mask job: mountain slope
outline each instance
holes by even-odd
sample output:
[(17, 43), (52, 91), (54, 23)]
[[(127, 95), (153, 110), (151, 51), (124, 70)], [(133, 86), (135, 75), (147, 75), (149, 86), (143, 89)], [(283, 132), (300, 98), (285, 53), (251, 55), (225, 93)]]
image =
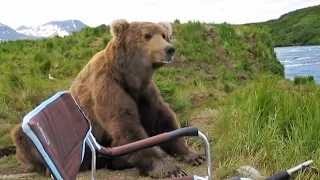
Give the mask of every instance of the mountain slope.
[(87, 27), (87, 25), (78, 20), (66, 20), (64, 21), (52, 21), (48, 23), (42, 25), (36, 26), (20, 26), (16, 31), (22, 34), (34, 36), (39, 37), (52, 37), (57, 35), (60, 36), (67, 36), (71, 34), (76, 31), (78, 31), (85, 27)]
[(13, 40), (24, 39), (33, 39), (34, 37), (19, 33), (15, 31), (15, 30), (8, 26), (0, 23), (0, 42), (3, 41)]
[(274, 20), (267, 21), (262, 23), (253, 23), (250, 25), (260, 26), (260, 27), (268, 29), (276, 46), (304, 45), (311, 45), (320, 44), (320, 5), (313, 6), (306, 8), (300, 9), (287, 13), (283, 15), (279, 18)]

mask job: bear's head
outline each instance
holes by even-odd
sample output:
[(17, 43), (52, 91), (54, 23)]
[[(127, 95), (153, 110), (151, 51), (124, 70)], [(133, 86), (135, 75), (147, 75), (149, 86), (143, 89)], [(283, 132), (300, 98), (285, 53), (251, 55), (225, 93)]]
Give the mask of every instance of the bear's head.
[(126, 53), (130, 55), (129, 61), (135, 61), (134, 63), (142, 62), (145, 65), (153, 68), (154, 69), (158, 68), (166, 64), (171, 62), (174, 58), (175, 49), (173, 45), (169, 43), (172, 32), (172, 25), (168, 22), (161, 22), (157, 23), (147, 22), (133, 22), (129, 23), (124, 19), (119, 19), (111, 22), (111, 33), (113, 37), (113, 41), (117, 44), (122, 44), (120, 48), (125, 49)]

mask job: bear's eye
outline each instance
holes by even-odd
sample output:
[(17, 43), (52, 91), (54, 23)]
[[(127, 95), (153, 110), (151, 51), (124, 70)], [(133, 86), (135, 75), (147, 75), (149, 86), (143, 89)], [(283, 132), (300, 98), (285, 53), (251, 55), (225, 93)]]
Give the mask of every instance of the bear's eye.
[(163, 32), (162, 36), (164, 40), (165, 38), (166, 37), (164, 33)]
[(146, 33), (148, 34), (145, 34), (145, 39), (149, 40), (150, 38), (151, 40), (152, 35), (150, 33)]

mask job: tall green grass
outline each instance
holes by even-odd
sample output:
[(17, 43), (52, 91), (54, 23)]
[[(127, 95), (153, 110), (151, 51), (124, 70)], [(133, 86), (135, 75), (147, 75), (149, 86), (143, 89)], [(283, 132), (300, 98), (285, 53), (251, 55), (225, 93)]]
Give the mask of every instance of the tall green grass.
[(205, 28), (203, 24), (204, 23), (196, 22), (190, 22), (185, 24), (177, 26), (176, 27), (175, 31), (178, 38), (175, 44), (175, 45), (177, 49), (177, 54), (179, 54), (180, 58), (181, 58), (186, 61), (208, 62), (215, 63), (217, 60), (217, 56), (215, 52), (214, 50), (213, 52), (214, 46), (211, 39), (208, 36)]
[(320, 162), (320, 138), (319, 134), (320, 124), (320, 86), (311, 84), (307, 87), (303, 86), (296, 86), (290, 82), (282, 80), (274, 76), (262, 76), (258, 82), (254, 82), (252, 86), (236, 90), (225, 106), (221, 106), (219, 120), (215, 125), (211, 133), (213, 152), (216, 161), (223, 162), (234, 162), (239, 166), (249, 164), (257, 167), (263, 170), (268, 174), (281, 170), (286, 169), (309, 159), (315, 160), (316, 164)]

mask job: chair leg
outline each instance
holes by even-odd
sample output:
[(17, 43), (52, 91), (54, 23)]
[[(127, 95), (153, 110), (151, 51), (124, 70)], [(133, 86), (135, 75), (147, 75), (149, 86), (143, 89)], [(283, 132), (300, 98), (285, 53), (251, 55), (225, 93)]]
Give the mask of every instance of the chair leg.
[(96, 179), (96, 152), (94, 147), (92, 143), (89, 139), (89, 137), (86, 141), (86, 142), (90, 149), (92, 153), (92, 157), (91, 172), (91, 179), (94, 180)]
[(211, 156), (210, 153), (210, 144), (208, 139), (205, 134), (201, 133), (203, 132), (198, 131), (198, 138), (199, 136), (202, 140), (205, 146), (205, 154), (206, 158), (207, 170), (207, 175), (206, 179), (211, 180), (212, 180), (213, 175), (212, 174)]

